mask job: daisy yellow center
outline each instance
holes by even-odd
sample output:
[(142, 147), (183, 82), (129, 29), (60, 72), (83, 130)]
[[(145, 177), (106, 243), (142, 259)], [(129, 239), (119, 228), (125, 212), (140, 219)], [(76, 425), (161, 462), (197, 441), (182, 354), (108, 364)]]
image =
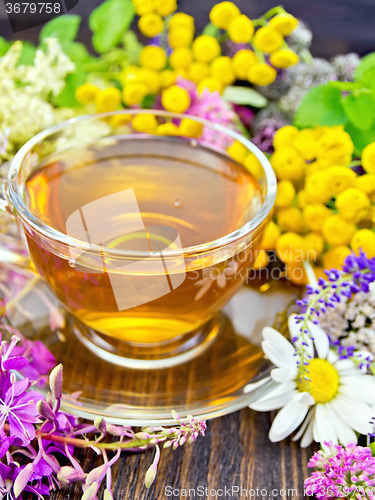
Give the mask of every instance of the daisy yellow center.
[(325, 360), (317, 358), (315, 358), (310, 361), (308, 369), (310, 381), (306, 383), (304, 380), (296, 383), (299, 391), (304, 392), (309, 391), (316, 403), (326, 403), (332, 400), (336, 396), (339, 385), (339, 376), (337, 371), (332, 364)]

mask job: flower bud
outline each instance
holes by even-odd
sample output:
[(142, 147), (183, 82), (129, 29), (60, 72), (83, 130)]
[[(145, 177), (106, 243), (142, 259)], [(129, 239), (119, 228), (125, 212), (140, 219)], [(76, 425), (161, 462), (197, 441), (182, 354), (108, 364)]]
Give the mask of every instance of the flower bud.
[(140, 440), (146, 440), (150, 438), (150, 435), (148, 433), (144, 432), (139, 432), (135, 434), (135, 437)]
[(86, 474), (69, 466), (63, 466), (59, 471), (57, 475), (57, 478), (61, 483), (66, 484), (70, 484), (78, 481), (82, 481), (86, 479)]
[(150, 488), (156, 477), (157, 471), (157, 466), (153, 464), (152, 464), (147, 471), (145, 477), (145, 484), (146, 488)]
[(96, 500), (96, 495), (99, 489), (100, 485), (100, 483), (93, 483), (84, 493), (81, 499), (82, 500)]
[(172, 441), (166, 441), (163, 446), (163, 448), (170, 448), (172, 445)]
[(103, 500), (113, 500), (113, 495), (111, 490), (105, 489), (107, 490), (104, 490)]
[(94, 483), (99, 482), (101, 482), (105, 475), (106, 475), (108, 468), (108, 464), (104, 464), (92, 470), (87, 476), (86, 481), (86, 485), (90, 486)]
[(63, 368), (63, 364), (59, 364), (52, 370), (49, 378), (49, 382), (52, 394), (53, 395), (55, 399), (61, 399), (62, 393)]
[(171, 410), (171, 413), (174, 420), (178, 421), (180, 420), (180, 416), (179, 415), (175, 410)]
[(104, 435), (107, 433), (107, 425), (105, 421), (102, 417), (99, 417), (95, 419), (94, 424), (97, 429)]
[(45, 401), (41, 400), (37, 403), (36, 407), (39, 414), (47, 420), (52, 421), (54, 421), (56, 417), (51, 408)]

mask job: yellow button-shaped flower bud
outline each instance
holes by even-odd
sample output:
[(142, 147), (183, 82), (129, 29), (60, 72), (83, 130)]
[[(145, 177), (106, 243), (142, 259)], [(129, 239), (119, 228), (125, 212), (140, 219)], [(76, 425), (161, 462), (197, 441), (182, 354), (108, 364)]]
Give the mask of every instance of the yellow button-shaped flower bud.
[(218, 92), (221, 94), (223, 91), (224, 87), (222, 82), (216, 78), (212, 77), (209, 77), (205, 78), (198, 84), (197, 89), (199, 93), (201, 93), (206, 89), (207, 89), (211, 92)]
[(164, 88), (168, 87), (174, 84), (176, 80), (176, 75), (175, 71), (166, 69), (160, 72), (160, 75), (159, 73), (161, 87)]
[(161, 102), (163, 106), (166, 110), (171, 112), (182, 113), (186, 111), (190, 104), (190, 97), (187, 91), (181, 87), (177, 85), (173, 85), (167, 89), (162, 92), (162, 97)]
[(123, 99), (124, 103), (128, 106), (136, 105), (141, 103), (148, 92), (148, 88), (143, 82), (139, 81), (132, 81), (127, 84), (123, 90)]
[(146, 68), (153, 70), (159, 71), (164, 69), (167, 63), (167, 56), (163, 48), (155, 45), (147, 45), (141, 50), (140, 57), (140, 65)]
[(233, 69), (237, 78), (243, 80), (247, 79), (249, 68), (253, 65), (258, 63), (258, 60), (255, 54), (252, 50), (242, 49), (237, 52), (232, 59), (232, 63)]
[(207, 63), (211, 61), (215, 58), (219, 56), (221, 52), (221, 48), (219, 43), (217, 39), (211, 36), (207, 35), (201, 35), (194, 40), (192, 48), (193, 48), (193, 53), (196, 60)]
[(228, 1), (224, 1), (215, 5), (211, 10), (210, 15), (210, 20), (212, 24), (218, 28), (223, 29), (227, 29), (228, 26), (233, 19), (240, 15), (240, 11), (237, 6), (233, 3)]
[(362, 153), (362, 165), (365, 171), (370, 174), (375, 174), (375, 142), (372, 142), (365, 147)]
[(353, 223), (346, 220), (339, 214), (335, 214), (330, 216), (325, 220), (323, 225), (322, 232), (324, 238), (327, 243), (333, 246), (348, 245), (356, 231), (356, 227)]
[(287, 68), (291, 66), (296, 65), (299, 61), (299, 57), (296, 53), (291, 50), (287, 49), (279, 49), (272, 53), (270, 57), (270, 61), (272, 65), (278, 68)]
[(281, 48), (283, 41), (283, 37), (278, 31), (268, 26), (266, 27), (262, 27), (258, 29), (254, 36), (254, 42), (257, 48), (263, 52), (269, 54)]
[(235, 81), (236, 77), (233, 69), (232, 62), (231, 58), (227, 56), (220, 56), (212, 61), (210, 68), (210, 72), (213, 77), (218, 79), (225, 85), (230, 85)]
[(138, 22), (138, 26), (142, 34), (150, 38), (154, 37), (159, 34), (163, 31), (164, 23), (162, 17), (158, 13), (152, 12), (141, 16)]
[(265, 63), (255, 64), (251, 66), (248, 71), (248, 80), (255, 85), (265, 86), (269, 85), (274, 82), (277, 76), (277, 71), (271, 66)]
[(97, 107), (97, 112), (108, 112), (116, 110), (120, 106), (121, 102), (121, 91), (115, 87), (111, 87), (97, 93), (95, 99), (95, 103)]
[(153, 0), (154, 8), (161, 16), (166, 17), (172, 14), (177, 8), (177, 1), (175, 0)]
[(170, 46), (174, 49), (181, 47), (189, 47), (193, 40), (193, 32), (190, 28), (183, 26), (174, 27), (170, 28), (168, 36), (168, 41)]
[(368, 229), (362, 229), (357, 231), (353, 237), (351, 241), (351, 248), (358, 256), (361, 250), (366, 253), (368, 258), (372, 258), (375, 257), (375, 234), (372, 230)]
[(85, 83), (77, 88), (75, 92), (75, 96), (78, 102), (81, 104), (85, 105), (94, 102), (96, 96), (100, 91), (100, 90), (97, 86), (87, 83)]
[(186, 137), (194, 138), (198, 138), (202, 135), (203, 131), (203, 124), (200, 123), (194, 120), (188, 118), (184, 118), (183, 120), (182, 118), (179, 128), (179, 134)]
[(171, 66), (175, 69), (184, 69), (188, 68), (191, 63), (192, 63), (193, 59), (192, 53), (190, 49), (186, 47), (181, 47), (176, 49), (171, 53), (169, 61), (170, 61)]
[(192, 31), (194, 31), (194, 18), (191, 16), (181, 12), (174, 14), (171, 18), (169, 22), (169, 27), (170, 29), (176, 27), (186, 27), (190, 29)]
[(287, 36), (298, 26), (298, 21), (295, 17), (290, 14), (286, 13), (281, 13), (271, 18), (269, 22), (269, 26), (281, 33), (282, 35)]
[(140, 132), (149, 133), (153, 133), (155, 130), (158, 124), (157, 120), (155, 116), (155, 115), (143, 113), (135, 115), (132, 121), (132, 126), (135, 131)]
[(193, 61), (189, 66), (187, 70), (187, 77), (188, 79), (193, 81), (198, 84), (203, 79), (208, 76), (209, 72), (209, 68), (207, 64), (202, 62), (197, 61)]
[(254, 27), (252, 21), (245, 15), (239, 15), (230, 22), (228, 26), (228, 33), (231, 40), (236, 43), (248, 43), (252, 39), (254, 32)]

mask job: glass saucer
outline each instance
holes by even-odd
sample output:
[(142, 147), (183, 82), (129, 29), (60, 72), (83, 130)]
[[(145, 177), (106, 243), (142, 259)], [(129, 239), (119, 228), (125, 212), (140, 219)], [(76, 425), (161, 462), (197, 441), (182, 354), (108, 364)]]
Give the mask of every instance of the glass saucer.
[[(245, 407), (266, 394), (275, 384), (271, 381), (258, 384), (255, 390), (245, 393), (244, 388), (247, 384), (259, 381), (268, 376), (271, 365), (264, 357), (260, 347), (262, 327), (274, 325), (279, 328), (284, 322), (286, 315), (282, 313), (299, 294), (299, 289), (283, 279), (266, 282), (251, 280), (252, 286), (243, 286), (226, 307), (219, 317), (220, 329), (214, 341), (208, 345), (205, 351), (193, 359), (180, 365), (162, 369), (133, 369), (121, 367), (93, 354), (76, 336), (73, 318), (68, 315), (65, 329), (57, 334), (50, 331), (45, 306), (37, 293), (31, 293), (22, 300), (23, 308), (33, 312), (33, 321), (27, 320), (18, 311), (13, 311), (9, 318), (12, 324), (29, 338), (42, 340), (64, 366), (63, 390), (66, 396), (80, 390), (81, 395), (76, 402), (66, 397), (63, 401), (62, 409), (82, 418), (93, 420), (100, 415), (111, 423), (136, 426), (173, 424), (171, 409), (176, 410), (183, 419), (190, 414), (208, 419), (225, 415)], [(44, 292), (48, 294), (46, 285), (40, 282)], [(51, 300), (56, 300), (49, 294)]]

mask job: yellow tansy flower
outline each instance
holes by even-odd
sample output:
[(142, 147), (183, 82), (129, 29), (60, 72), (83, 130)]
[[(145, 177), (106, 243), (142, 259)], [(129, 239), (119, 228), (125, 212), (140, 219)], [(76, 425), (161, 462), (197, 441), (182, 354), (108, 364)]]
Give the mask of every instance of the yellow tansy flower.
[(198, 83), (206, 77), (209, 73), (209, 68), (207, 64), (202, 62), (196, 61), (195, 61), (191, 63), (187, 69), (187, 73), (188, 79), (193, 81), (196, 83)]
[(243, 162), (244, 167), (246, 168), (256, 180), (262, 179), (264, 175), (264, 170), (262, 165), (259, 160), (252, 152), (248, 152)]
[(150, 38), (154, 37), (159, 34), (163, 31), (164, 23), (162, 17), (158, 14), (154, 12), (150, 12), (141, 16), (138, 22), (138, 26), (142, 34)]
[(324, 247), (324, 242), (323, 238), (320, 233), (314, 232), (310, 232), (312, 233), (308, 233), (305, 237), (305, 241), (307, 245), (308, 251), (308, 259), (311, 260), (316, 261), (323, 251)]
[(148, 88), (143, 82), (137, 81), (132, 81), (134, 82), (129, 82), (123, 90), (123, 100), (126, 105), (130, 106), (141, 103), (148, 92)]
[(302, 286), (308, 284), (308, 278), (302, 262), (298, 261), (299, 262), (288, 262), (285, 267), (286, 277), (293, 283), (298, 286)]
[(158, 124), (157, 120), (155, 116), (155, 115), (143, 113), (135, 115), (132, 121), (132, 126), (135, 131), (140, 132), (149, 133), (154, 132)]
[(211, 75), (219, 80), (225, 84), (223, 85), (229, 85), (234, 82), (236, 77), (233, 69), (232, 62), (231, 58), (227, 56), (220, 56), (212, 61), (210, 68)]
[(276, 30), (270, 27), (262, 27), (257, 30), (254, 36), (254, 42), (257, 48), (263, 52), (269, 54), (281, 48), (283, 41), (283, 36)]
[(222, 82), (216, 78), (212, 77), (209, 77), (205, 78), (198, 84), (197, 89), (199, 93), (201, 93), (206, 89), (207, 89), (211, 92), (215, 92), (216, 91), (220, 93), (220, 95), (223, 91), (224, 86)]
[(170, 29), (176, 27), (186, 27), (190, 29), (192, 31), (194, 31), (194, 18), (191, 16), (181, 12), (174, 14), (171, 18), (169, 22), (169, 27)]
[(291, 125), (287, 125), (277, 130), (274, 136), (273, 143), (274, 149), (279, 149), (288, 146), (293, 146), (294, 141), (299, 133), (299, 130), (295, 127)]
[(140, 69), (139, 67), (134, 65), (130, 65), (129, 67), (121, 71), (120, 76), (121, 83), (125, 86), (128, 82), (133, 81), (138, 79), (138, 77)]
[(95, 103), (97, 107), (98, 112), (108, 112), (116, 110), (120, 106), (121, 102), (121, 91), (115, 87), (111, 87), (97, 93), (95, 97)]
[(289, 49), (279, 49), (272, 53), (270, 57), (270, 61), (272, 65), (278, 68), (287, 68), (296, 65), (299, 61), (299, 57), (296, 53)]
[(300, 190), (297, 194), (297, 204), (299, 207), (300, 208), (304, 209), (308, 204), (307, 196), (305, 190), (303, 189), (304, 190)]
[(160, 75), (159, 73), (161, 87), (164, 88), (168, 87), (174, 84), (176, 80), (176, 75), (175, 71), (166, 69), (160, 72)]
[(170, 123), (163, 123), (165, 124), (161, 124), (156, 127), (156, 133), (160, 135), (165, 135), (174, 136), (179, 135), (179, 129), (176, 124)]
[(357, 222), (366, 217), (368, 210), (370, 206), (370, 201), (367, 195), (362, 191), (356, 188), (348, 188), (337, 196), (336, 201), (336, 207), (341, 215), (348, 221)]
[(339, 214), (334, 214), (326, 218), (323, 224), (322, 233), (325, 240), (329, 245), (335, 246), (348, 245), (356, 231), (356, 227), (353, 223), (346, 220)]
[(287, 232), (279, 237), (276, 243), (276, 251), (279, 258), (284, 262), (301, 262), (307, 259), (307, 246), (304, 238), (301, 236), (293, 232)]
[(354, 252), (358, 255), (361, 249), (366, 253), (368, 258), (372, 258), (375, 257), (375, 233), (369, 229), (362, 229), (358, 231), (353, 237), (351, 241), (351, 247)]
[(179, 26), (177, 27), (173, 27), (169, 30), (168, 39), (169, 45), (174, 49), (182, 47), (186, 47), (190, 46), (193, 40), (193, 32), (190, 28), (183, 26)]
[(289, 231), (299, 233), (303, 231), (304, 227), (304, 222), (301, 210), (296, 207), (290, 207), (286, 208), (282, 208), (278, 210), (277, 215), (277, 222), (280, 228), (285, 231)]
[(131, 114), (127, 114), (123, 113), (125, 114), (117, 114), (112, 116), (110, 121), (110, 125), (114, 128), (116, 128), (124, 126), (128, 124), (132, 119), (132, 115)]
[(295, 148), (288, 146), (276, 150), (271, 157), (270, 161), (276, 175), (279, 180), (299, 181), (303, 178), (306, 166), (304, 158), (300, 154)]
[(311, 204), (304, 207), (303, 212), (304, 220), (307, 227), (311, 230), (315, 232), (321, 232), (324, 222), (332, 213), (332, 212), (329, 208), (322, 204)]
[(286, 13), (282, 13), (277, 15), (270, 19), (269, 23), (270, 27), (280, 32), (282, 35), (287, 36), (298, 26), (298, 21), (295, 17), (290, 14)]
[(221, 48), (219, 43), (216, 38), (208, 35), (201, 35), (195, 39), (192, 46), (194, 57), (199, 61), (208, 63), (214, 59), (214, 58), (219, 56), (221, 52)]
[(159, 73), (156, 71), (146, 68), (140, 68), (138, 74), (138, 80), (146, 85), (148, 89), (148, 93), (155, 94), (157, 94), (160, 90), (160, 85), (161, 87)]
[(237, 52), (232, 59), (232, 66), (236, 76), (240, 79), (243, 80), (247, 79), (248, 73), (250, 66), (258, 63), (258, 60), (254, 52), (254, 51), (246, 49), (242, 49)]
[(175, 0), (153, 0), (154, 8), (161, 16), (166, 17), (172, 14), (177, 8), (177, 1)]
[(248, 43), (252, 39), (254, 32), (254, 27), (252, 21), (245, 15), (239, 15), (231, 20), (227, 28), (230, 39), (235, 43)]
[(153, 70), (159, 71), (165, 68), (167, 61), (167, 56), (163, 48), (155, 45), (147, 45), (141, 50), (140, 57), (140, 65), (146, 68)]
[(171, 66), (175, 69), (186, 69), (192, 62), (193, 58), (192, 53), (190, 49), (186, 47), (181, 47), (176, 49), (171, 53), (169, 61), (170, 61)]
[(347, 167), (339, 166), (329, 167), (325, 172), (325, 176), (327, 184), (331, 193), (335, 196), (339, 194), (354, 184), (357, 176), (353, 170)]
[(189, 95), (187, 91), (181, 87), (177, 85), (173, 85), (162, 92), (161, 102), (163, 106), (167, 111), (179, 113), (183, 113), (189, 107), (190, 103), (190, 99)]
[(211, 23), (215, 26), (221, 29), (226, 29), (231, 21), (236, 17), (240, 15), (240, 11), (236, 5), (229, 1), (225, 1), (215, 5), (211, 10), (209, 15)]
[(251, 65), (248, 71), (248, 75), (247, 76), (249, 81), (255, 85), (264, 86), (271, 85), (269, 84), (273, 83), (277, 76), (277, 71), (271, 66), (265, 63), (258, 64)]
[(276, 243), (281, 234), (281, 230), (280, 229), (275, 222), (271, 221), (270, 221), (264, 232), (262, 239), (261, 245), (260, 245), (262, 249), (267, 250), (274, 250), (276, 247)]
[(267, 266), (269, 262), (269, 260), (268, 253), (264, 250), (258, 250), (257, 253), (255, 262), (253, 264), (253, 268), (256, 270), (260, 270)]
[(100, 91), (100, 90), (97, 86), (87, 83), (85, 83), (77, 88), (75, 92), (75, 96), (78, 102), (81, 104), (85, 105), (94, 102), (96, 96)]
[(192, 138), (198, 138), (202, 135), (203, 131), (203, 124), (200, 123), (194, 120), (187, 118), (183, 118), (180, 123), (179, 130), (180, 135)]
[(316, 157), (317, 151), (317, 144), (315, 131), (312, 129), (304, 129), (299, 132), (296, 136), (293, 144), (296, 149), (300, 152), (304, 159), (308, 161), (312, 161)]
[(375, 200), (375, 174), (366, 174), (356, 178), (356, 187), (368, 195), (370, 199), (374, 204)]
[(363, 149), (362, 156), (362, 165), (365, 171), (370, 174), (375, 174), (375, 142), (369, 144)]
[(235, 140), (227, 149), (227, 152), (231, 158), (235, 160), (238, 164), (243, 164), (246, 156), (248, 154), (248, 150), (246, 146), (239, 141)]
[(275, 203), (275, 208), (286, 208), (290, 206), (296, 194), (296, 190), (295, 190), (294, 186), (290, 180), (283, 180), (278, 183), (277, 188), (277, 193)]
[(329, 166), (345, 166), (350, 163), (354, 149), (353, 143), (349, 134), (344, 130), (342, 126), (336, 126), (332, 127), (327, 127), (318, 142), (317, 149), (317, 156), (319, 160)]
[(150, 13), (154, 11), (154, 7), (153, 0), (132, 0), (133, 6), (134, 4), (135, 11), (138, 16), (141, 16)]
[(307, 177), (306, 182), (305, 189), (308, 201), (314, 203), (327, 203), (331, 199), (332, 195), (328, 184), (326, 175), (325, 171), (317, 171)]
[(350, 248), (346, 245), (341, 245), (328, 250), (323, 256), (323, 264), (325, 269), (341, 269), (347, 256), (351, 254)]

